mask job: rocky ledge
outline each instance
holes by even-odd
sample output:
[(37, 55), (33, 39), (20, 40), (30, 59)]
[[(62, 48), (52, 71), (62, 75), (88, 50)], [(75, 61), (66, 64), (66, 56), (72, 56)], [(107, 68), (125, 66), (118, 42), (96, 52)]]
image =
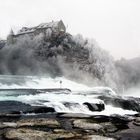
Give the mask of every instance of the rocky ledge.
[[(0, 140), (66, 140), (123, 140), (139, 140), (140, 136), (140, 114), (130, 115), (121, 116), (117, 115), (106, 116), (102, 115), (95, 115), (93, 116), (84, 114), (64, 113), (57, 113), (54, 108), (41, 106), (32, 106), (28, 104), (16, 101), (0, 101)], [(135, 110), (139, 112), (139, 100), (137, 99), (130, 98), (125, 99), (125, 98), (106, 96), (107, 97), (99, 96), (97, 97), (101, 99), (106, 103), (104, 104), (109, 104), (124, 108), (124, 109)], [(93, 104), (86, 102), (83, 104), (91, 111), (102, 111), (105, 107), (103, 103), (99, 104)], [(70, 106), (66, 101), (64, 104)]]
[[(52, 108), (38, 107), (32, 107), (28, 105), (18, 102), (14, 101), (12, 102), (8, 102), (9, 103), (9, 107), (6, 112), (5, 110), (4, 112), (4, 105), (3, 107), (3, 111), (0, 106), (0, 139), (3, 140), (66, 140), (121, 140), (138, 140), (140, 137), (140, 114), (138, 114), (131, 116), (121, 116), (117, 115), (107, 116), (100, 115), (92, 116), (83, 114), (63, 113), (56, 113)], [(18, 111), (18, 107), (21, 109), (19, 110), (23, 109), (22, 113)], [(14, 108), (14, 104), (18, 106), (15, 111)], [(2, 102), (6, 104), (7, 102), (4, 101)], [(37, 114), (32, 114), (35, 112)], [(29, 114), (25, 114), (25, 112), (27, 113)]]

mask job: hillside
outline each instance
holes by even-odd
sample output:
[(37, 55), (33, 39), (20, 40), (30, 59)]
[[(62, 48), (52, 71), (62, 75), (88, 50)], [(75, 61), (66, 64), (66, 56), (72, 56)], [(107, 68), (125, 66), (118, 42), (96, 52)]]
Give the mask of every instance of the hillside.
[(73, 36), (68, 33), (58, 34), (56, 37), (52, 36), (48, 38), (44, 38), (41, 34), (35, 36), (31, 38), (28, 34), (23, 37), (18, 38), (16, 42), (12, 43), (7, 43), (0, 51), (0, 74), (28, 75), (48, 75), (53, 77), (58, 76), (64, 76), (74, 80), (88, 84), (93, 85), (103, 85), (112, 87), (116, 89), (116, 84), (118, 76), (115, 67), (113, 58), (104, 50), (99, 47), (95, 40), (85, 39), (80, 35)]

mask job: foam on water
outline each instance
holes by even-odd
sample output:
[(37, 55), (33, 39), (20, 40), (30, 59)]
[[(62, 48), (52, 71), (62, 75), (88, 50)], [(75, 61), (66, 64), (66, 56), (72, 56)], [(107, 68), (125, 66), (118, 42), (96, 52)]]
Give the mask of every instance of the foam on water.
[[(21, 95), (17, 97), (9, 96), (11, 97), (7, 96), (4, 98), (2, 98), (2, 100), (13, 100), (20, 101), (25, 103), (29, 103), (29, 104), (37, 106), (37, 105), (42, 106), (52, 107), (58, 112), (76, 113), (81, 113), (93, 115), (106, 115), (117, 114), (121, 115), (130, 114), (134, 114), (138, 113), (135, 111), (125, 110), (120, 108), (114, 107), (110, 105), (105, 105), (105, 110), (100, 112), (92, 112), (86, 107), (88, 106), (83, 105), (84, 102), (95, 103), (103, 103), (103, 101), (95, 98), (97, 97), (95, 96), (89, 96), (81, 95), (69, 94), (65, 94), (47, 93), (41, 93), (43, 94), (31, 95)], [(65, 103), (68, 104), (66, 107)], [(0, 99), (1, 100), (1, 97)]]

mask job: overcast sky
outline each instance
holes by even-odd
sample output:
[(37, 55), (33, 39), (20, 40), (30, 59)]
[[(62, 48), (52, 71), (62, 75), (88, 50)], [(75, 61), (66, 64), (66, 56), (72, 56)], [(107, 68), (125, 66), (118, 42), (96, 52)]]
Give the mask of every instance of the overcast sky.
[(67, 27), (68, 32), (72, 34), (82, 34), (84, 37), (93, 38), (97, 41), (100, 46), (101, 47), (107, 50), (117, 59), (122, 57), (129, 58), (140, 56), (140, 0), (0, 0), (0, 37), (5, 38), (9, 32), (11, 27), (16, 31), (23, 26), (35, 26), (43, 22), (48, 22), (62, 19)]

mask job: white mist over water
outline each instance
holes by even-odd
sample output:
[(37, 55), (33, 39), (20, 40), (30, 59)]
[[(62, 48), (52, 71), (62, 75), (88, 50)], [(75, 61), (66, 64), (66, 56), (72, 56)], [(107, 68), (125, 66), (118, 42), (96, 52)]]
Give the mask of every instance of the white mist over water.
[[(9, 84), (4, 83), (0, 83), (0, 87), (1, 89), (5, 89), (10, 88), (10, 89), (21, 88), (33, 88), (38, 89), (42, 88), (40, 89), (49, 88), (67, 88), (73, 91), (86, 90), (91, 90), (91, 87), (89, 87), (85, 85), (78, 83), (75, 82), (67, 79), (63, 77), (52, 78), (48, 77), (42, 77), (28, 76), (24, 77), (26, 76), (15, 76), (17, 77), (11, 76), (5, 76), (0, 78), (6, 78), (4, 79), (8, 78), (6, 79), (12, 82)], [(16, 84), (14, 83), (16, 79), (17, 81), (18, 79), (18, 83)], [(25, 82), (22, 81), (22, 78), (25, 78)], [(62, 83), (59, 82), (62, 81)]]
[(122, 94), (125, 96), (129, 96), (136, 97), (140, 98), (140, 86), (139, 88), (137, 87), (133, 87), (135, 88), (131, 88), (127, 90)]

